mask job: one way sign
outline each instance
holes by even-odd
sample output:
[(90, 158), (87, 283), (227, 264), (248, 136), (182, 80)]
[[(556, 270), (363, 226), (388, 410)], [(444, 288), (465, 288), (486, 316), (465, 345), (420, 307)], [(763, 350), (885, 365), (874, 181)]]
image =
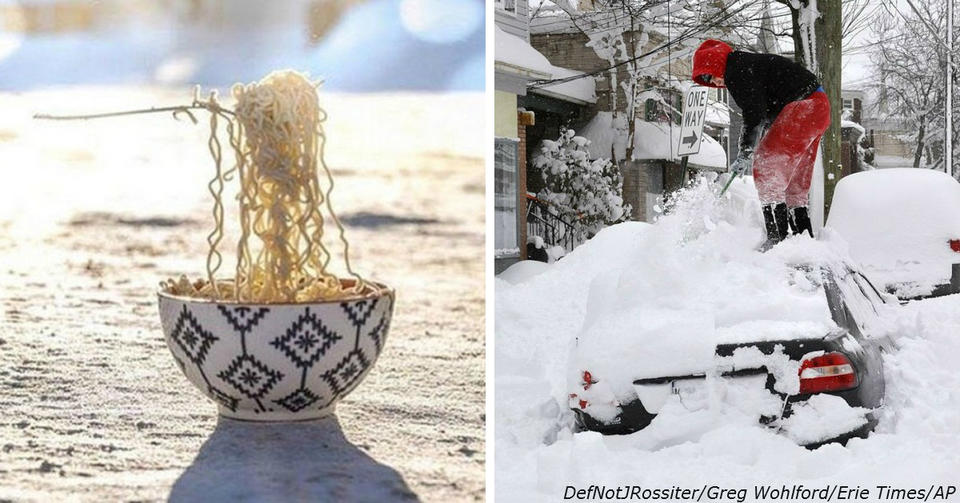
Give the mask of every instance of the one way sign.
[(678, 156), (686, 156), (697, 154), (700, 149), (702, 132), (705, 121), (708, 88), (701, 86), (693, 86), (685, 93), (682, 121), (678, 149)]

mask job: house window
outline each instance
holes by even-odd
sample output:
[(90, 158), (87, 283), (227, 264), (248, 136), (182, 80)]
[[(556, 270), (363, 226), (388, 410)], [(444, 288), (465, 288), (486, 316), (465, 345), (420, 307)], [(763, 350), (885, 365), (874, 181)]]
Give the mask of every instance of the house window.
[(657, 120), (657, 104), (656, 100), (652, 99), (646, 99), (644, 107), (644, 120), (648, 122), (653, 122)]
[(519, 257), (518, 230), (517, 224), (518, 218), (518, 153), (519, 143), (517, 139), (503, 138), (495, 138), (495, 258), (502, 258)]
[(516, 11), (516, 0), (495, 0), (495, 4), (498, 9), (513, 13), (517, 12)]
[(673, 105), (674, 109), (671, 113), (674, 119), (674, 123), (680, 124), (682, 120), (683, 100), (683, 95), (679, 93), (673, 94)]
[(842, 108), (847, 109), (852, 109), (853, 107), (853, 100), (851, 99), (843, 99), (842, 102)]

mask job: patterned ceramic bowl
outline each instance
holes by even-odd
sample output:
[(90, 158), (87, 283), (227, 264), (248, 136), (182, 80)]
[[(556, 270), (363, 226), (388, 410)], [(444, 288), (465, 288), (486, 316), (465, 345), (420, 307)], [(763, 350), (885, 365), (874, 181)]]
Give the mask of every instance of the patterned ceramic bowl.
[(189, 380), (207, 396), (216, 402), (222, 415), (236, 419), (263, 421), (288, 421), (318, 418), (332, 413), (336, 403), (356, 387), (375, 363), (384, 345), (392, 315), (395, 292), (380, 284), (382, 291), (378, 296), (325, 302), (280, 304), (249, 304), (222, 302), (159, 293), (159, 311), (166, 342), (179, 366)]

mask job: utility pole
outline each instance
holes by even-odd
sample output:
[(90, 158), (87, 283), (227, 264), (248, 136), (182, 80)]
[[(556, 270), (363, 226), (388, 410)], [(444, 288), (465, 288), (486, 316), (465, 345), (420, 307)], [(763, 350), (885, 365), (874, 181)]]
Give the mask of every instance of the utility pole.
[(830, 125), (823, 137), (821, 145), (824, 177), (823, 205), (824, 203), (823, 222), (826, 221), (835, 187), (842, 174), (841, 155), (841, 114), (842, 102), (841, 91), (842, 85), (841, 78), (842, 0), (821, 0), (816, 3), (820, 15), (815, 22), (816, 50), (819, 72), (824, 89), (829, 99), (831, 108)]
[(952, 63), (953, 39), (953, 0), (947, 0), (947, 26), (946, 35), (947, 43), (946, 66), (946, 85), (945, 140), (944, 148), (945, 158), (945, 173), (951, 176), (953, 175), (952, 164), (953, 157), (952, 152), (952, 83), (953, 72)]

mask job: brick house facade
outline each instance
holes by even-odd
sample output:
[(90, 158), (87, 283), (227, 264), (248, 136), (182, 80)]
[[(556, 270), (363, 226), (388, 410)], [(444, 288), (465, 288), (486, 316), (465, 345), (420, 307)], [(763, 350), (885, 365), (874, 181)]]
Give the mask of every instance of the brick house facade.
[[(631, 220), (646, 221), (650, 216), (648, 210), (653, 204), (650, 200), (652, 194), (659, 194), (672, 185), (664, 185), (676, 178), (674, 171), (679, 171), (679, 164), (663, 160), (621, 160), (620, 167), (624, 177), (623, 188), (624, 200), (631, 205)], [(530, 36), (531, 45), (539, 52), (547, 57), (552, 64), (588, 73), (608, 68), (610, 64), (607, 60), (600, 58), (592, 48), (587, 46), (589, 38), (581, 32), (570, 30), (547, 33), (537, 33), (534, 29)], [(614, 90), (608, 71), (599, 72), (594, 78), (596, 83), (596, 103), (589, 107), (589, 117), (600, 111), (612, 111), (615, 91), (618, 111), (625, 111), (627, 99), (624, 89), (618, 84), (631, 77), (624, 66), (617, 70), (617, 86)], [(671, 74), (678, 75), (689, 73), (689, 62), (679, 58), (671, 63)], [(647, 110), (643, 103), (636, 103), (635, 112), (639, 120), (645, 120)], [(651, 35), (647, 47), (662, 44), (661, 35)], [(674, 96), (664, 92), (666, 98), (673, 101)], [(652, 78), (649, 86), (656, 86)]]
[[(518, 110), (517, 115), (517, 127), (519, 143), (518, 150), (518, 165), (522, 167), (527, 166), (527, 137), (526, 128), (535, 124), (535, 115), (529, 111)], [(526, 209), (526, 195), (528, 190), (527, 169), (519, 169), (518, 174), (518, 207)], [(524, 210), (520, 215), (524, 219), (519, 222), (520, 238), (520, 243), (524, 245), (520, 247), (521, 259), (526, 261), (527, 257), (527, 250), (526, 246), (527, 238), (526, 214)]]
[[(550, 34), (531, 34), (530, 39), (531, 45), (539, 52), (547, 57), (554, 65), (585, 72), (592, 72), (609, 66), (608, 62), (598, 57), (594, 51), (585, 45), (589, 42), (588, 37), (581, 33), (552, 33)], [(595, 110), (610, 110), (610, 80), (605, 72), (595, 77), (597, 102), (595, 106)], [(619, 103), (625, 103), (622, 88), (619, 92)], [(626, 78), (626, 72), (621, 69), (618, 73), (618, 78)]]

